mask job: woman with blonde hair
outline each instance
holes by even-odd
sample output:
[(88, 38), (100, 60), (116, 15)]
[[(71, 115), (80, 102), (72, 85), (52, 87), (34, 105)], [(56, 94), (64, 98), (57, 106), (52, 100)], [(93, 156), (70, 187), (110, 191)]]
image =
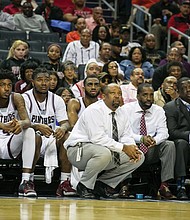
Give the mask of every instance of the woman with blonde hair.
[(3, 60), (0, 66), (0, 68), (5, 69), (12, 71), (15, 76), (16, 76), (17, 80), (21, 79), (20, 78), (20, 66), (25, 60), (26, 53), (28, 50), (28, 44), (25, 42), (21, 40), (15, 40), (12, 44), (11, 49), (10, 47), (8, 55), (6, 59), (7, 60)]

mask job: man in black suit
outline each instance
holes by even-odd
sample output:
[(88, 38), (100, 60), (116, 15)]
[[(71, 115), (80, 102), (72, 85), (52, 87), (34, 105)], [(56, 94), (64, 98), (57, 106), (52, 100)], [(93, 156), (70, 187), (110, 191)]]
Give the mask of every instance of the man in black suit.
[(190, 78), (188, 77), (183, 77), (177, 81), (177, 87), (179, 94), (179, 98), (176, 99), (168, 103), (164, 106), (164, 109), (166, 113), (168, 129), (169, 130), (170, 140), (173, 140), (175, 142), (176, 150), (176, 158), (175, 171), (175, 175), (177, 179), (177, 198), (183, 200), (188, 198), (186, 194), (185, 183), (186, 172), (188, 163), (190, 159)]

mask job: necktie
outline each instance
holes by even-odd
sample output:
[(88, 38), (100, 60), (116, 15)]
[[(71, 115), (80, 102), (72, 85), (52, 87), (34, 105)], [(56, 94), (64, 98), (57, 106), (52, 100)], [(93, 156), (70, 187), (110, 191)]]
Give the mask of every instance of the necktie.
[[(140, 135), (146, 136), (147, 134), (146, 125), (145, 120), (145, 116), (146, 112), (144, 111), (143, 110), (140, 122)], [(139, 145), (139, 149), (145, 154), (147, 153), (148, 149), (148, 147), (142, 143)]]
[[(115, 118), (115, 112), (110, 113), (112, 114), (112, 138), (116, 141), (118, 141), (118, 133), (117, 124)], [(120, 165), (120, 157), (119, 153), (115, 152), (113, 152), (114, 157), (114, 161), (116, 165)]]

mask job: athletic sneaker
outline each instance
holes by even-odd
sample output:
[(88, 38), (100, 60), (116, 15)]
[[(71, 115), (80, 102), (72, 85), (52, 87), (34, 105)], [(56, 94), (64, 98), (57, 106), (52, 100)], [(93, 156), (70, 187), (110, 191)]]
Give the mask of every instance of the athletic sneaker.
[(37, 194), (35, 190), (34, 189), (34, 185), (32, 181), (27, 181), (25, 179), (21, 185), (20, 183), (18, 195), (20, 196), (29, 197), (37, 197)]
[(57, 190), (56, 193), (57, 196), (72, 196), (76, 195), (76, 190), (73, 189), (71, 184), (69, 180), (68, 179), (66, 180), (60, 184), (59, 185)]

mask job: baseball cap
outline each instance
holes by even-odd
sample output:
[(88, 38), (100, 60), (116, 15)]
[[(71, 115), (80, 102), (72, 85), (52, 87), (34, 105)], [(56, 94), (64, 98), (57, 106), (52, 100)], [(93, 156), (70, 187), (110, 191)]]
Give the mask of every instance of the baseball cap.
[(109, 74), (106, 72), (102, 72), (98, 74), (98, 76), (99, 80), (103, 79), (105, 77), (111, 78)]
[(130, 28), (126, 26), (122, 26), (120, 29), (120, 34), (123, 34), (125, 32), (129, 32), (130, 34)]
[(122, 47), (120, 40), (120, 38), (113, 38), (110, 40), (110, 44), (114, 46)]

